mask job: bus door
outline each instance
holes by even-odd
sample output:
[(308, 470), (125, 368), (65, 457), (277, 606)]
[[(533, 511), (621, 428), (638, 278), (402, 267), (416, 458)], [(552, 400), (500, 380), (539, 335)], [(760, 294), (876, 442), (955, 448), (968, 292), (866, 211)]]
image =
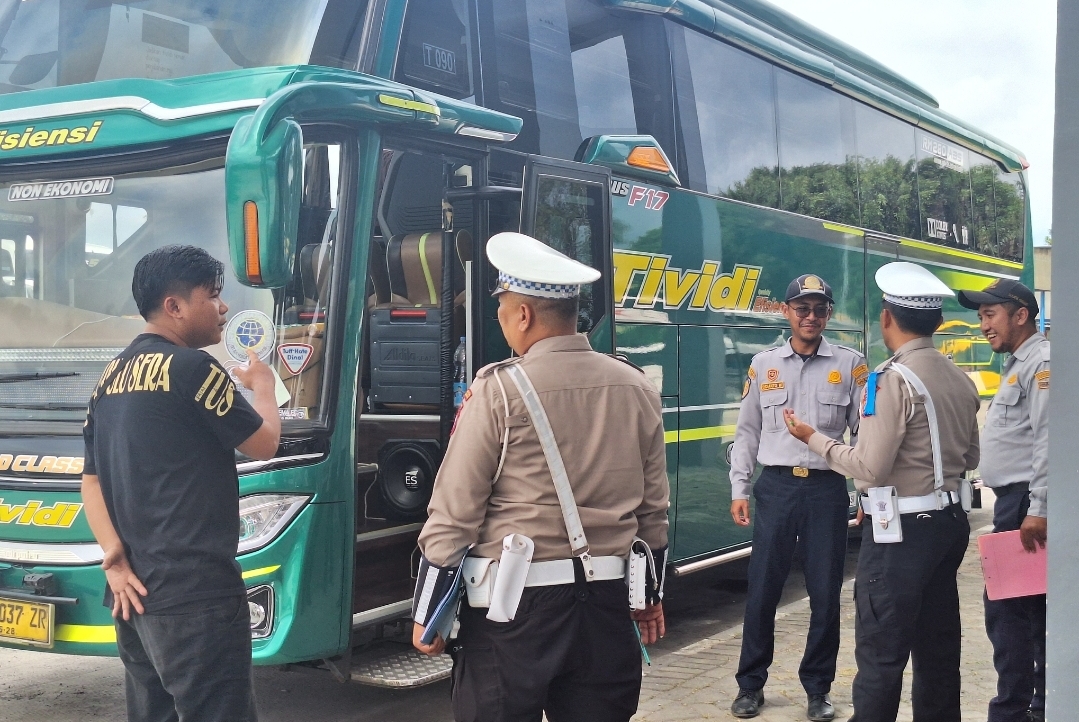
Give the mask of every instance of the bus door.
[[(569, 257), (599, 270), (603, 276), (596, 282), (582, 287), (578, 320), (578, 332), (587, 334), (594, 351), (614, 352), (614, 336), (612, 287), (613, 259), (611, 241), (610, 170), (598, 166), (529, 155), (523, 160), (523, 189), (521, 201), (520, 231), (537, 239)], [(497, 322), (497, 300), (489, 295), (497, 281), (498, 271), (489, 265), (481, 247), (476, 256), (479, 265), (477, 279), (481, 292), (475, 302), (481, 311), (479, 327), (482, 338), (482, 365), (507, 358), (510, 354)], [(515, 229), (496, 222), (497, 214), (492, 212), (490, 232)], [(510, 154), (501, 154), (500, 165), (505, 165)]]

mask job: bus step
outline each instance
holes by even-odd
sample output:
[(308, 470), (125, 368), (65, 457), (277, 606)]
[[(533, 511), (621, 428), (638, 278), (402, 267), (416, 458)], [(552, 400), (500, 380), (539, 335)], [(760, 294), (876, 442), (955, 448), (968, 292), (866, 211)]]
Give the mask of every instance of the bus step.
[(429, 657), (414, 650), (410, 649), (371, 661), (356, 665), (352, 668), (351, 679), (362, 684), (380, 687), (402, 688), (423, 686), (448, 678), (452, 668), (452, 660), (448, 654), (443, 654), (436, 657)]

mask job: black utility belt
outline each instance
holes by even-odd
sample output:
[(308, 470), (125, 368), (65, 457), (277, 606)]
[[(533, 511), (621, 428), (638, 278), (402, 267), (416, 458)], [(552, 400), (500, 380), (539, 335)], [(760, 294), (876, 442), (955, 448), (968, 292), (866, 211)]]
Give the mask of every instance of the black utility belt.
[(765, 469), (788, 476), (793, 476), (801, 478), (807, 478), (831, 476), (840, 476), (840, 474), (830, 469), (815, 469), (804, 467), (776, 466), (766, 466)]

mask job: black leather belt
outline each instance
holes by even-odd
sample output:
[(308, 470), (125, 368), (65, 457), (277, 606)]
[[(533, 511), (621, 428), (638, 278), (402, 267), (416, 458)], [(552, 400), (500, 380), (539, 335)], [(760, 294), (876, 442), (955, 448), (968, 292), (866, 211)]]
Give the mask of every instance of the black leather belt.
[(838, 473), (830, 469), (813, 469), (805, 467), (773, 466), (768, 466), (764, 468), (784, 475), (806, 478), (826, 476), (838, 476)]

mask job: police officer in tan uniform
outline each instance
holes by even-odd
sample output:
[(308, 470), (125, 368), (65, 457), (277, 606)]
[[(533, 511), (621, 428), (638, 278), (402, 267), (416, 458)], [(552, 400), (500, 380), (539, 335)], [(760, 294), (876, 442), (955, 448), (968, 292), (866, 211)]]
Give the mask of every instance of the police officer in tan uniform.
[[(845, 476), (828, 468), (827, 462), (785, 431), (782, 409), (790, 405), (834, 439), (842, 439), (849, 428), (853, 442), (859, 430), (858, 400), (869, 373), (864, 357), (853, 349), (828, 342), (822, 335), (832, 314), (833, 302), (831, 287), (821, 277), (808, 273), (790, 281), (782, 308), (791, 328), (791, 336), (783, 345), (754, 355), (745, 383), (731, 459), (732, 517), (737, 525), (750, 525), (749, 496), (755, 497), (755, 515), (739, 667), (736, 676), (739, 692), (730, 710), (738, 718), (756, 717), (764, 700), (764, 688), (773, 656), (776, 609), (792, 564), (797, 540), (805, 554), (805, 580), (812, 611), (799, 677), (807, 694), (807, 719), (825, 722), (836, 716), (829, 694), (835, 675), (840, 639), (840, 591), (842, 586), (850, 504)], [(764, 467), (755, 483), (750, 483), (758, 463)]]
[[(659, 392), (635, 366), (593, 351), (585, 336), (576, 334), (579, 285), (597, 280), (599, 273), (524, 235), (503, 232), (490, 239), (486, 253), (499, 272), (498, 319), (507, 341), (519, 357), (481, 369), (462, 405), (438, 476), (419, 544), (422, 555), (414, 606), (414, 646), (428, 654), (441, 652), (444, 642), (439, 636), (428, 646), (420, 638), (463, 555), (467, 597), (461, 604), (458, 637), (449, 644), (454, 660), (452, 698), (455, 720), (539, 720), (542, 710), (549, 720), (627, 720), (636, 712), (641, 680), (641, 653), (635, 623), (645, 644), (664, 634), (661, 594), (667, 547), (668, 484)], [(631, 548), (649, 554), (647, 602), (631, 613), (627, 594), (626, 567)], [(518, 603), (499, 596), (499, 575), (510, 568), (511, 546), (533, 544)], [(553, 451), (540, 441), (544, 425), (526, 401), (530, 384), (553, 433)], [(579, 530), (555, 483), (566, 478)], [(495, 565), (494, 587), (485, 585)]]
[(880, 327), (883, 340), (895, 355), (870, 375), (864, 391), (858, 444), (854, 448), (816, 431), (787, 408), (785, 415), (789, 432), (827, 460), (832, 468), (855, 478), (866, 514), (855, 586), (857, 674), (853, 686), (854, 713), (850, 722), (895, 722), (898, 712), (907, 658), (914, 658), (913, 719), (959, 722), (961, 627), (956, 573), (966, 551), (970, 531), (963, 501), (970, 484), (961, 479), (979, 464), (978, 410), (981, 402), (973, 382), (934, 347), (932, 336), (942, 319), (943, 298), (955, 294), (927, 270), (914, 264), (901, 262), (884, 265), (875, 276), (884, 296)]

